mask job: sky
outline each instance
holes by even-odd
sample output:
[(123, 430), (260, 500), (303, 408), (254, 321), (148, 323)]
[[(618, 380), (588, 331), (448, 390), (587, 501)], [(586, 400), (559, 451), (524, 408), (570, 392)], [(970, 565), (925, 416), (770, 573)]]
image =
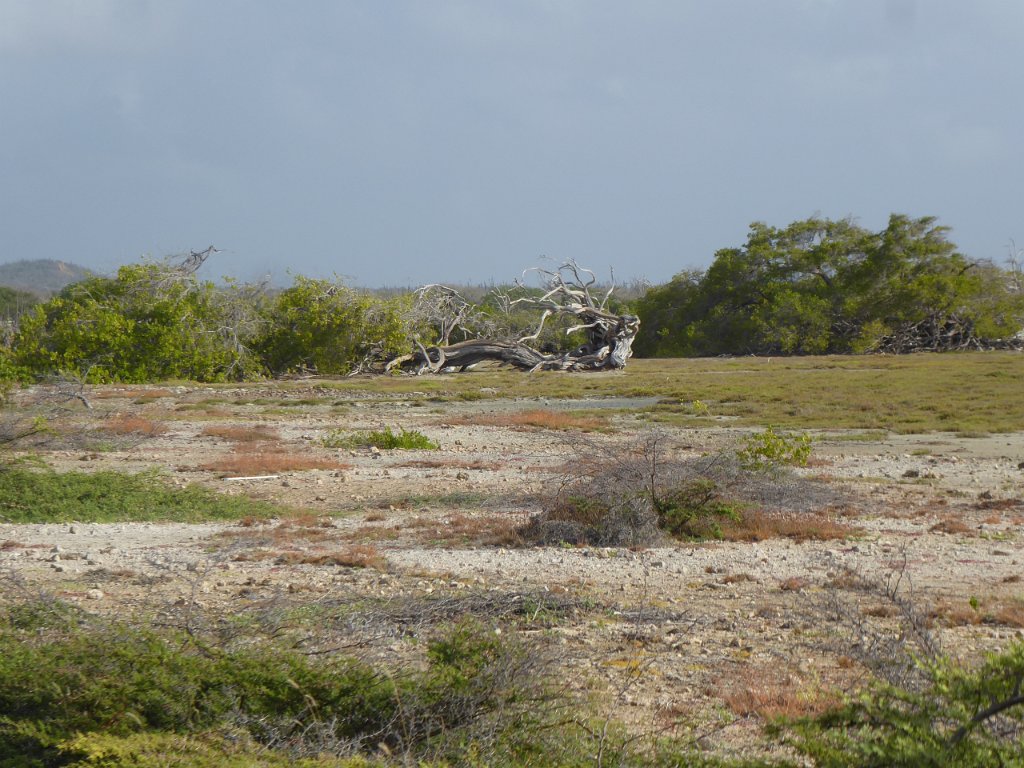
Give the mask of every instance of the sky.
[(682, 270), (709, 266), (717, 249), (742, 245), (752, 221), (780, 226), (813, 216), (852, 218), (871, 230), (883, 229), (891, 213), (938, 217), (962, 252), (972, 258), (1004, 260), (1012, 239), (1024, 242), (1024, 3), (1017, 0), (384, 0), (0, 0), (0, 262), (41, 258), (71, 261), (107, 274), (122, 264), (217, 246), (220, 250), (203, 269), (211, 277), (342, 276), (363, 287), (509, 282), (528, 268), (574, 260), (603, 276), (660, 283)]

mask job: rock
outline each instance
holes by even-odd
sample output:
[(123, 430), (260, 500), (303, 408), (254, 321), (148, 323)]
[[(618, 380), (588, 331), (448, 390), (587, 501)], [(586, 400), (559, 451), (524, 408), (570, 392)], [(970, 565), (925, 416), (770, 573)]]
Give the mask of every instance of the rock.
[(105, 596), (102, 590), (94, 588), (87, 591), (85, 595), (87, 599), (92, 600), (102, 600)]

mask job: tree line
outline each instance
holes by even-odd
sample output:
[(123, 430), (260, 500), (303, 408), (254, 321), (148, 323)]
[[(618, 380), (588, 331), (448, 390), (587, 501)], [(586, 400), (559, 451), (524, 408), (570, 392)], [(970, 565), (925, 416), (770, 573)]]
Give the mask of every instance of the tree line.
[(711, 356), (733, 354), (840, 354), (873, 351), (882, 340), (928, 321), (940, 326), (953, 321), (976, 339), (1003, 339), (1024, 329), (1024, 293), (1016, 252), (1007, 268), (987, 261), (972, 261), (959, 252), (933, 217), (914, 218), (893, 214), (884, 230), (874, 233), (848, 220), (808, 219), (780, 228), (754, 222), (742, 247), (720, 249), (707, 271), (681, 271), (669, 283), (651, 288), (635, 306), (643, 325), (634, 347), (638, 356)]
[[(229, 280), (220, 285), (196, 277), (201, 258), (124, 265), (113, 277), (91, 276), (30, 307), (23, 293), (7, 291), (0, 298), (18, 311), (6, 311), (0, 357), (0, 378), (69, 374), (94, 382), (139, 382), (174, 379), (205, 381), (241, 380), (303, 371), (342, 375), (402, 355), (422, 346), (471, 338), (519, 338), (535, 332), (537, 318), (514, 301), (517, 297), (542, 295), (546, 287), (500, 286), (469, 300), (453, 289), (377, 292), (356, 290), (342, 281), (296, 277), (291, 286), (280, 290)], [(1024, 328), (1024, 293), (1018, 261), (1003, 266), (964, 257), (933, 218), (893, 215), (884, 229), (874, 233), (850, 221), (812, 218), (780, 228), (754, 222), (743, 246), (718, 250), (709, 269), (681, 271), (669, 282), (612, 304), (615, 313), (636, 313), (642, 322), (633, 348), (638, 356), (678, 357), (741, 354), (798, 354), (855, 353), (876, 350), (881, 340), (924, 322), (957, 323), (979, 339), (1009, 338)], [(574, 348), (580, 336), (565, 333), (569, 321), (549, 323), (534, 343), (549, 350)]]

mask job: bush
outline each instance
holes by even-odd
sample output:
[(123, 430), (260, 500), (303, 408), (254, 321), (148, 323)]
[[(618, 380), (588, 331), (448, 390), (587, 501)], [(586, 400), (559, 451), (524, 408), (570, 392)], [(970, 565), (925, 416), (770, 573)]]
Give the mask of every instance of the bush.
[(177, 378), (204, 381), (218, 381), (251, 377), (261, 372), (241, 340), (237, 314), (222, 302), (212, 283), (197, 281), (194, 276), (170, 265), (149, 263), (122, 267), (115, 278), (94, 277), (73, 285), (22, 315), (13, 344), (14, 362), (40, 376), (66, 372), (97, 383), (115, 381), (139, 383)]
[[(7, 607), (0, 613), (0, 766), (18, 766), (279, 765), (286, 759), (308, 759), (298, 765), (363, 766), (363, 761), (325, 760), (322, 755), (396, 754), (420, 765), (419, 760), (463, 765), (474, 756), (501, 755), (505, 764), (536, 762), (568, 732), (554, 717), (540, 659), (474, 619), (462, 621), (429, 643), (423, 670), (386, 670), (340, 655), (309, 656), (252, 639), (237, 639), (235, 648), (210, 646), (201, 639), (175, 631), (143, 629), (97, 619), (60, 603), (31, 602)], [(205, 763), (220, 746), (237, 761)], [(164, 750), (181, 762), (163, 762)]]
[(945, 657), (916, 661), (925, 681), (923, 688), (881, 683), (837, 709), (819, 717), (795, 724), (794, 746), (824, 768), (847, 766), (892, 766), (921, 767), (960, 766), (964, 768), (1024, 764), (1024, 697), (1021, 693), (1021, 682), (1024, 678), (1024, 642), (1017, 640), (1001, 653), (991, 654), (983, 664), (973, 670)]
[(776, 432), (770, 426), (763, 431), (752, 435), (743, 441), (743, 446), (735, 452), (743, 468), (754, 471), (774, 471), (785, 465), (798, 466), (806, 466), (812, 449), (812, 438), (806, 433), (797, 436)]
[(367, 358), (391, 358), (407, 350), (413, 330), (409, 325), (411, 299), (407, 296), (385, 299), (358, 292), (338, 281), (316, 280), (298, 276), (293, 286), (278, 294), (271, 309), (265, 333), (255, 344), (270, 371), (275, 374), (299, 370), (311, 370), (321, 374), (343, 374), (351, 371)]

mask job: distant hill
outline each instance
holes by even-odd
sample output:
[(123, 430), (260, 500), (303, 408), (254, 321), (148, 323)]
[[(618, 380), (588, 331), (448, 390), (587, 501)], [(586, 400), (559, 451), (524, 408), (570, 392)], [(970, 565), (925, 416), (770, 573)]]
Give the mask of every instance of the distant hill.
[(44, 297), (59, 291), (69, 284), (77, 282), (91, 275), (90, 271), (83, 267), (72, 263), (49, 259), (38, 259), (34, 260), (20, 260), (0, 265), (0, 285), (37, 294)]

